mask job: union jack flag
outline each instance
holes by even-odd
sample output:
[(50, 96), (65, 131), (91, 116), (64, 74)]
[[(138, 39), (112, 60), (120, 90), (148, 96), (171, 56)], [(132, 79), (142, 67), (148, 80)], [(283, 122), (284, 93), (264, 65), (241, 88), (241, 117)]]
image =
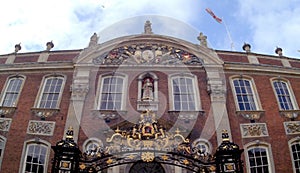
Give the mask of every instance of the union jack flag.
[(211, 9), (207, 8), (205, 9), (218, 23), (222, 23), (222, 19), (215, 15), (213, 11)]

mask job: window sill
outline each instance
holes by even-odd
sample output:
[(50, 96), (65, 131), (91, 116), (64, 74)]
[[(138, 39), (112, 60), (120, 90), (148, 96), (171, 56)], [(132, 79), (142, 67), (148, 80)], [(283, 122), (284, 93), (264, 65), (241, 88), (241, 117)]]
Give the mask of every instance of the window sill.
[(202, 110), (183, 110), (185, 111), (177, 110), (170, 110), (167, 112), (172, 113), (199, 113), (203, 114), (205, 112)]
[(105, 121), (109, 121), (115, 119), (117, 119), (119, 117), (127, 114), (127, 111), (125, 110), (92, 110), (92, 115), (101, 118), (99, 119), (104, 119)]
[(204, 115), (204, 111), (203, 110), (187, 111), (178, 111), (170, 110), (168, 111), (170, 115), (174, 116), (178, 116), (178, 119), (183, 120), (183, 121), (188, 123), (189, 122), (197, 119), (199, 115)]
[(251, 122), (255, 122), (259, 120), (265, 113), (265, 111), (263, 110), (247, 110), (243, 111), (236, 111), (236, 114), (243, 117), (244, 118), (251, 121)]
[(48, 117), (52, 116), (56, 114), (60, 111), (60, 109), (46, 108), (31, 108), (31, 113), (32, 111), (33, 115), (40, 117), (43, 120)]
[(293, 121), (294, 120), (299, 116), (300, 112), (300, 110), (279, 110), (279, 114), (284, 117), (288, 119)]
[(14, 114), (17, 108), (18, 107), (10, 107), (4, 106), (0, 106), (0, 113), (1, 117), (6, 117), (10, 116)]
[(159, 102), (157, 101), (151, 101), (145, 100), (143, 101), (138, 101), (137, 104), (137, 109), (138, 111), (142, 111), (148, 109), (153, 111), (157, 111), (158, 109)]

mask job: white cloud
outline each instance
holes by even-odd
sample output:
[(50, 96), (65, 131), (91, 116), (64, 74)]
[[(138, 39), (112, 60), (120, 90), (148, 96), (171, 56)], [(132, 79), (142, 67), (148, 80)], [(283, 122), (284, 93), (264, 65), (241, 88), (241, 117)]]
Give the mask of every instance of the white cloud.
[(267, 0), (263, 1), (259, 0), (245, 0), (240, 2), (240, 10), (239, 12), (242, 18), (246, 23), (250, 25), (253, 33), (253, 43), (251, 43), (256, 52), (261, 53), (275, 54), (274, 51), (277, 45), (283, 49), (284, 55), (289, 56), (299, 57), (299, 53), (297, 51), (300, 47), (300, 36), (299, 32), (300, 28), (300, 5), (299, 1), (295, 0), (288, 1), (282, 0), (278, 0), (275, 2), (271, 0)]
[[(21, 42), (22, 49), (21, 52), (36, 51), (44, 50), (46, 42), (53, 40), (55, 45), (54, 49), (71, 49), (84, 48), (88, 43), (90, 37), (94, 32), (98, 32), (115, 23), (128, 18), (149, 14), (157, 14), (165, 16), (175, 16), (178, 20), (189, 21), (192, 17), (194, 5), (191, 0), (186, 1), (176, 0), (172, 1), (148, 0), (126, 0), (128, 1), (120, 0), (55, 0), (49, 1), (31, 0), (25, 1), (12, 0), (6, 1), (5, 6), (0, 6), (0, 15), (6, 17), (1, 19), (0, 34), (1, 32), (0, 49), (0, 54), (11, 53), (14, 49), (14, 45)], [(144, 21), (139, 25), (143, 28)]]
[(102, 43), (111, 39), (116, 38), (122, 36), (133, 35), (140, 34), (144, 32), (144, 24), (146, 20), (150, 20), (152, 24), (152, 31), (154, 34), (163, 35), (179, 38), (192, 42), (199, 42), (197, 39), (199, 32), (194, 28), (190, 25), (184, 22), (169, 17), (158, 15), (142, 15), (144, 16), (139, 16), (128, 18), (111, 25), (103, 30), (99, 34), (100, 38), (99, 42)]
[[(184, 1), (180, 0), (165, 1), (159, 0), (81, 0), (54, 0), (50, 1), (32, 0), (23, 1), (15, 0), (10, 0), (0, 7), (1, 22), (0, 29), (1, 38), (0, 43), (0, 54), (4, 54), (13, 52), (15, 44), (21, 42), (22, 49), (21, 52), (38, 51), (44, 50), (46, 42), (53, 40), (55, 45), (54, 50), (73, 49), (77, 49), (87, 47), (90, 36), (95, 32), (100, 33), (116, 23), (140, 16), (151, 15), (149, 16), (157, 15), (174, 18), (187, 24), (190, 28), (180, 28), (172, 24), (171, 20), (162, 22), (158, 25), (153, 21), (153, 31), (157, 33), (169, 33), (169, 35), (180, 37), (186, 35), (188, 41), (193, 41), (193, 32), (202, 32), (208, 36), (208, 41), (215, 45), (219, 45), (220, 48), (225, 45), (224, 40), (228, 41), (227, 36), (220, 33), (221, 28), (204, 12), (205, 7), (215, 8), (207, 2), (188, 0)], [(295, 0), (279, 0), (275, 3), (270, 0), (251, 0), (237, 1), (239, 8), (238, 12), (241, 20), (245, 21), (243, 26), (238, 26), (242, 30), (249, 30), (251, 36), (250, 43), (254, 52), (261, 53), (274, 54), (274, 50), (276, 46), (281, 46), (286, 56), (299, 56), (297, 50), (300, 49), (300, 34), (298, 34), (300, 29), (300, 3)], [(137, 34), (143, 32), (144, 20), (139, 23), (135, 23), (132, 30)], [(242, 39), (249, 36), (231, 34), (236, 38)], [(227, 23), (230, 28), (236, 24), (228, 19)], [(130, 30), (131, 25), (123, 24), (123, 29)], [(233, 13), (229, 11), (224, 15), (229, 15)], [(242, 40), (234, 40), (235, 44)], [(100, 40), (106, 37), (100, 35)], [(217, 6), (222, 6), (221, 1)], [(202, 27), (200, 28), (194, 28), (193, 26)], [(197, 42), (195, 35), (194, 42)], [(115, 28), (117, 32), (120, 28)], [(224, 9), (230, 9), (225, 6)], [(225, 3), (223, 5), (229, 5)]]

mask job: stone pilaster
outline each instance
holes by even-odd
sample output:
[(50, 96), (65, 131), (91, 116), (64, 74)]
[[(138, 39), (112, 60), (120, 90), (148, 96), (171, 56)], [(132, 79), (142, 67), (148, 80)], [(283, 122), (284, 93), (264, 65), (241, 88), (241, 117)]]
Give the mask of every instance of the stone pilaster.
[(65, 132), (71, 126), (73, 127), (74, 131), (74, 141), (77, 141), (80, 127), (80, 124), (82, 116), (84, 105), (85, 100), (87, 95), (89, 91), (89, 83), (90, 71), (89, 69), (81, 68), (77, 68), (74, 75), (73, 82), (70, 89), (71, 93), (71, 99), (69, 107), (67, 119), (65, 128)]
[(226, 78), (225, 78), (222, 65), (206, 65), (205, 67), (207, 74), (207, 80), (208, 87), (207, 89), (211, 99), (211, 105), (210, 112), (213, 116), (215, 128), (217, 136), (218, 144), (219, 146), (222, 142), (222, 130), (226, 129), (227, 130), (230, 137), (232, 136), (231, 133), (226, 105)]

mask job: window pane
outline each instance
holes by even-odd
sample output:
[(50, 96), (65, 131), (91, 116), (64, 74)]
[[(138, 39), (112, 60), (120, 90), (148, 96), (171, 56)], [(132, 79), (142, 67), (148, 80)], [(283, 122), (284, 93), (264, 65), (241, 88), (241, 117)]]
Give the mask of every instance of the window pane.
[(25, 171), (29, 172), (42, 173), (45, 171), (45, 164), (47, 147), (42, 145), (34, 144), (29, 144), (27, 147), (26, 156), (25, 167)]
[(175, 110), (179, 110), (192, 111), (196, 109), (195, 98), (195, 91), (192, 78), (184, 77), (179, 77), (172, 79), (173, 94), (174, 108)]
[(6, 89), (4, 92), (2, 103), (2, 107), (3, 106), (13, 107), (16, 106), (16, 101), (19, 95), (21, 87), (23, 80), (22, 78), (13, 78), (9, 79)]
[(44, 86), (40, 102), (39, 107), (40, 108), (57, 108), (58, 105), (57, 105), (59, 97), (60, 93), (61, 95), (62, 85), (63, 79), (58, 77), (50, 77), (45, 80), (45, 86)]
[(181, 106), (180, 102), (174, 102), (175, 111), (176, 110), (181, 110)]
[(283, 81), (275, 81), (274, 80), (273, 85), (276, 91), (276, 93), (275, 93), (279, 103), (280, 109), (285, 110), (293, 110), (294, 108), (291, 97), (288, 87), (287, 83)]
[(112, 110), (114, 110), (114, 107), (113, 102), (107, 102), (107, 109)]
[(300, 141), (296, 141), (292, 143), (291, 146), (292, 154), (293, 158), (292, 159), (294, 163), (294, 167), (297, 173), (300, 172)]
[(252, 89), (251, 82), (247, 80), (239, 79), (237, 79), (233, 81), (235, 91), (236, 95), (236, 97), (239, 107), (240, 110), (257, 110), (254, 97)]
[(180, 92), (179, 89), (179, 85), (178, 87), (175, 83), (173, 86), (173, 92), (175, 93), (179, 93)]
[(266, 173), (270, 172), (269, 171), (269, 167), (268, 158), (267, 150), (265, 148), (257, 147), (248, 150), (248, 157), (250, 165), (249, 164), (251, 172)]
[(115, 76), (110, 76), (112, 77), (106, 77), (102, 79), (102, 87), (100, 103), (100, 109), (107, 110), (120, 110), (121, 108), (123, 96), (123, 78)]
[(101, 109), (108, 109), (106, 108), (107, 106), (107, 102), (102, 102), (100, 108)]

